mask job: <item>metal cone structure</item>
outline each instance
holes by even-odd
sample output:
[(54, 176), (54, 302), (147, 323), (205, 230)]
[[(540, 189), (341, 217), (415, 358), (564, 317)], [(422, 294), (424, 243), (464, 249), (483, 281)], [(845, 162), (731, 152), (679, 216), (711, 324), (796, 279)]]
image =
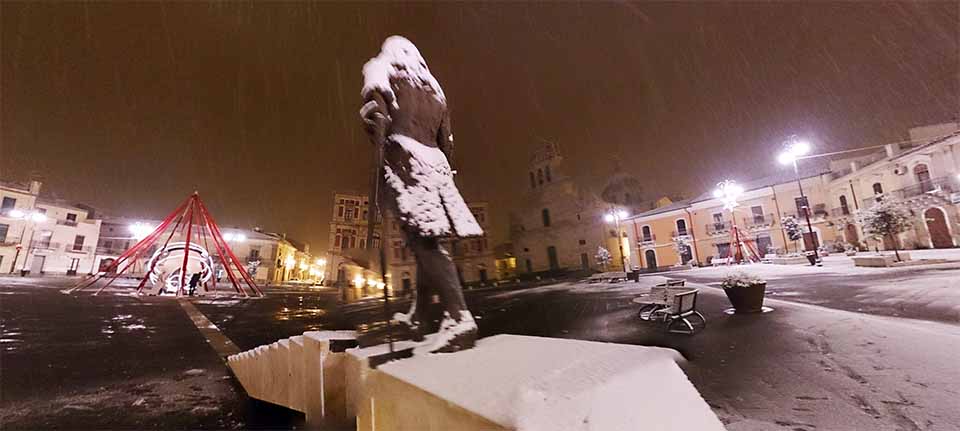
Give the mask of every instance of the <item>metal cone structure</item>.
[[(262, 292), (241, 262), (229, 247), (217, 224), (195, 191), (172, 212), (151, 232), (117, 258), (106, 270), (87, 277), (65, 292), (72, 293), (95, 286), (99, 280), (107, 280), (94, 294), (98, 294), (135, 265), (143, 258), (151, 258), (145, 265), (146, 271), (137, 288), (137, 293), (142, 294), (147, 281), (161, 284), (160, 292), (181, 296), (188, 293), (186, 286), (191, 281), (188, 270), (201, 275), (198, 281), (206, 291), (216, 290), (217, 284), (213, 276), (213, 256), (217, 257), (233, 289), (242, 296), (263, 296)], [(181, 241), (170, 243), (176, 234)], [(167, 268), (165, 278), (159, 274)]]

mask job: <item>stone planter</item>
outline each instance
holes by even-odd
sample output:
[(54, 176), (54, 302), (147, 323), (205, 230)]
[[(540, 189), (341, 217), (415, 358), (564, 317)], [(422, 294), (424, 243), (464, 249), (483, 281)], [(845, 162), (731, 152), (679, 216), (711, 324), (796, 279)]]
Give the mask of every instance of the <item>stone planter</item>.
[(739, 287), (724, 289), (726, 295), (738, 314), (745, 313), (757, 313), (762, 311), (765, 292), (766, 282), (749, 285), (749, 287)]
[[(855, 266), (862, 267), (888, 267), (893, 266), (897, 263), (896, 256), (892, 253), (888, 254), (882, 255), (876, 255), (856, 256), (852, 257)], [(911, 260), (910, 254), (906, 252), (899, 252), (902, 263)]]

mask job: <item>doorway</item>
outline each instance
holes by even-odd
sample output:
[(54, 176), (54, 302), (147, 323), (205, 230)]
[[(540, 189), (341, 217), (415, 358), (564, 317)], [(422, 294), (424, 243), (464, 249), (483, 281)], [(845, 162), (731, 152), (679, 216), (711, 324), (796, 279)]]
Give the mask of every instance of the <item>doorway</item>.
[(931, 241), (934, 248), (949, 248), (954, 246), (946, 220), (946, 216), (942, 210), (938, 208), (929, 208), (924, 213), (927, 229), (930, 235)]
[(31, 263), (30, 268), (30, 272), (33, 274), (42, 274), (43, 272), (45, 261), (46, 256), (40, 255), (35, 255)]
[(581, 253), (580, 257), (581, 265), (582, 269), (586, 270), (589, 269), (589, 259), (587, 254), (585, 253)]
[(761, 257), (765, 256), (769, 253), (772, 246), (772, 241), (770, 235), (759, 235), (756, 239), (756, 243), (758, 252)]
[(858, 249), (860, 248), (860, 242), (859, 237), (856, 226), (851, 223), (846, 225), (844, 232), (845, 236), (846, 242), (851, 245)]
[(651, 249), (647, 249), (644, 254), (645, 260), (647, 265), (646, 266), (648, 270), (656, 270), (658, 266), (657, 264), (656, 255), (655, 251)]
[(547, 247), (547, 251), (549, 266), (550, 270), (559, 270), (559, 265), (556, 248), (552, 246)]

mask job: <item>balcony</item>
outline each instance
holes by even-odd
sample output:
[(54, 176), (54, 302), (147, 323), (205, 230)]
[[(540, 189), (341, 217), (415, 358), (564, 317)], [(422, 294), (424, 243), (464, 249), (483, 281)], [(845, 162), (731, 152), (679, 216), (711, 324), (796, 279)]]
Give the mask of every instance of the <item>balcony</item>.
[(74, 246), (70, 245), (72, 246), (67, 246), (65, 251), (69, 253), (76, 253), (89, 254), (94, 248), (95, 247), (89, 246), (79, 246), (81, 247)]
[(936, 178), (896, 190), (867, 198), (862, 200), (861, 208), (868, 208), (886, 197), (891, 197), (902, 200), (908, 200), (920, 196), (936, 195), (949, 199), (951, 194), (960, 193), (960, 180), (952, 176)]
[(722, 221), (720, 222), (716, 222), (710, 223), (706, 225), (706, 231), (708, 235), (714, 235), (725, 234), (729, 232), (732, 225), (729, 221)]
[(830, 211), (830, 215), (833, 217), (845, 217), (853, 215), (853, 210), (848, 207), (839, 207), (837, 208), (832, 208)]
[(765, 228), (772, 227), (776, 222), (776, 216), (773, 214), (759, 215), (761, 214), (755, 214), (750, 217), (746, 217), (742, 220), (744, 228), (755, 229)]
[(12, 237), (7, 237), (2, 240), (0, 240), (0, 247), (11, 247), (20, 244), (20, 238)]
[(53, 242), (45, 241), (35, 240), (30, 243), (30, 247), (35, 250), (56, 250), (60, 248), (61, 244)]
[(56, 225), (69, 226), (74, 227), (78, 225), (78, 222), (74, 220), (56, 220)]
[(647, 245), (651, 245), (655, 244), (656, 240), (656, 236), (655, 234), (652, 234), (648, 235), (641, 235), (639, 239), (638, 238), (638, 243), (643, 246)]
[(690, 238), (689, 237), (690, 232), (687, 230), (682, 230), (684, 231), (672, 231), (671, 234), (671, 239), (674, 241), (681, 238), (684, 239)]
[(119, 255), (125, 252), (128, 248), (120, 247), (107, 247), (97, 246), (96, 249), (96, 253), (98, 254), (115, 255)]

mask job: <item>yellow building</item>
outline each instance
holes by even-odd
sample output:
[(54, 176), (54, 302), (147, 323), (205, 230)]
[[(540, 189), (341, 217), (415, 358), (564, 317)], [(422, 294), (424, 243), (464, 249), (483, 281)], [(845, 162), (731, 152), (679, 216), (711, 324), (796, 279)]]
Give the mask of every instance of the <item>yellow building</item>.
[[(649, 270), (687, 264), (708, 264), (715, 258), (725, 258), (731, 255), (731, 227), (737, 226), (742, 240), (760, 256), (797, 251), (832, 244), (838, 240), (837, 230), (833, 228), (826, 202), (832, 173), (825, 170), (812, 170), (801, 174), (804, 195), (810, 203), (808, 210), (800, 194), (800, 189), (792, 172), (743, 183), (743, 193), (738, 200), (738, 206), (732, 211), (725, 209), (723, 203), (709, 191), (696, 198), (675, 203), (630, 217), (625, 221), (629, 226), (630, 243), (636, 247), (636, 252), (632, 254), (631, 261), (634, 266)], [(800, 223), (804, 236), (802, 243), (789, 240), (780, 220), (790, 215)], [(804, 211), (809, 211), (813, 235), (808, 234)], [(686, 249), (684, 253), (678, 252), (680, 248)]]

